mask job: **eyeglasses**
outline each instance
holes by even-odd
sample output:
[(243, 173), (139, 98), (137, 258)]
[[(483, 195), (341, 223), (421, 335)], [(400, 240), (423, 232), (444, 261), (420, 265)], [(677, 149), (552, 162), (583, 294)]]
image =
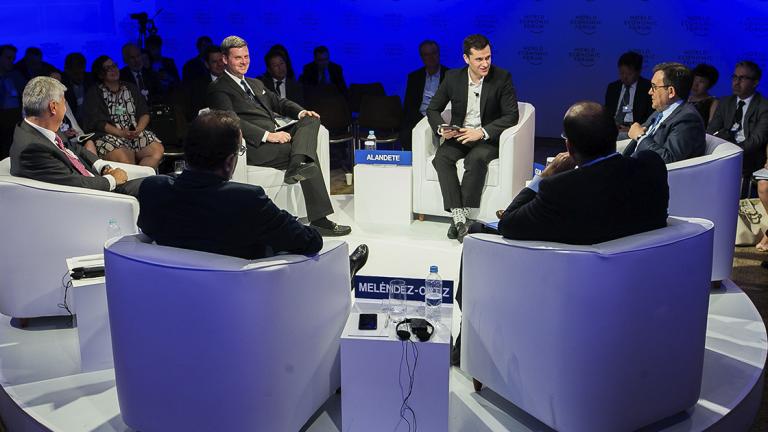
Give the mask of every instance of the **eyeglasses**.
[(239, 148), (238, 154), (241, 156), (245, 154), (247, 150), (247, 149), (246, 145), (242, 145), (242, 143)]
[(656, 85), (652, 83), (651, 84), (651, 90), (654, 91), (655, 91), (660, 88), (665, 88), (672, 87), (672, 85)]
[(564, 132), (560, 134), (560, 137), (565, 140), (567, 140), (568, 139)]
[(756, 80), (755, 79), (754, 77), (753, 77), (741, 75), (735, 75), (735, 74), (731, 76), (732, 81)]

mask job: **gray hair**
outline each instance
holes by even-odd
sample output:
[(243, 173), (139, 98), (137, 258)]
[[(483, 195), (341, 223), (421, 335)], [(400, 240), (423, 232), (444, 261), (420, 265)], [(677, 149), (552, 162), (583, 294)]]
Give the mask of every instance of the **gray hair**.
[(222, 42), (220, 48), (223, 54), (227, 56), (230, 49), (233, 48), (240, 48), (248, 46), (247, 42), (242, 38), (238, 36), (233, 35), (225, 38)]
[(34, 78), (28, 82), (23, 91), (22, 100), (23, 109), (26, 116), (39, 116), (46, 112), (51, 101), (57, 101), (63, 98), (66, 88), (63, 84), (53, 78), (45, 76), (40, 76)]

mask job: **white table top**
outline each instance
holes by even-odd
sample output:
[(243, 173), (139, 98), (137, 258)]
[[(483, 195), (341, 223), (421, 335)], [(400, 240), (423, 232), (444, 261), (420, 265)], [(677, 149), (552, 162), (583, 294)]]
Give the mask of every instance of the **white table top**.
[[(70, 272), (75, 268), (79, 267), (102, 266), (104, 265), (104, 261), (103, 254), (94, 254), (90, 255), (67, 258), (66, 261), (67, 267)], [(77, 288), (82, 286), (105, 283), (105, 276), (82, 279), (72, 279), (72, 288)]]
[[(344, 340), (360, 339), (388, 341), (399, 341), (396, 335), (396, 323), (391, 319), (387, 320), (387, 313), (381, 311), (381, 304), (378, 300), (357, 299), (354, 303), (341, 337)], [(450, 343), (451, 336), (450, 330), (452, 315), (452, 304), (443, 304), (441, 311), (441, 320), (436, 324), (430, 321), (435, 327), (435, 331), (429, 341), (424, 343)], [(378, 313), (377, 330), (358, 330), (359, 317), (360, 313)], [(408, 318), (423, 318), (423, 303), (415, 301), (408, 301)], [(418, 340), (412, 337), (413, 342)]]

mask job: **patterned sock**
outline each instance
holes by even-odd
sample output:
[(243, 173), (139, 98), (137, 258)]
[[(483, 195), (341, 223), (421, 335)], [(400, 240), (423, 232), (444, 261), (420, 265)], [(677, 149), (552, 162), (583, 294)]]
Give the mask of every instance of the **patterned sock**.
[(465, 218), (466, 219), (468, 220), (469, 219), (470, 211), (471, 209), (467, 207), (464, 207), (462, 210), (464, 214)]
[(462, 223), (466, 223), (466, 216), (462, 208), (452, 208), (451, 211), (452, 216), (454, 224)]

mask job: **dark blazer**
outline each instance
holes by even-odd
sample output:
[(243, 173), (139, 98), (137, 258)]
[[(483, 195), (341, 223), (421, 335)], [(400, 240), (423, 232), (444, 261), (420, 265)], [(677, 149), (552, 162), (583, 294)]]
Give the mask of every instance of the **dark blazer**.
[[(739, 144), (744, 150), (743, 161), (743, 176), (751, 176), (753, 172), (764, 167), (766, 160), (766, 145), (768, 141), (768, 100), (762, 97), (760, 93), (755, 93), (746, 113), (743, 125), (746, 140)], [(735, 114), (737, 107), (737, 97), (732, 95), (720, 99), (719, 104), (708, 127), (707, 132), (732, 142), (736, 144), (735, 136), (730, 130), (735, 122)]]
[(93, 164), (98, 158), (80, 145), (70, 149), (90, 172), (94, 174), (94, 178), (81, 175), (74, 166), (58, 147), (41, 133), (24, 120), (15, 128), (13, 143), (10, 150), (11, 164), (10, 171), (12, 175), (62, 185), (80, 187), (105, 191), (110, 191), (109, 181), (103, 177), (93, 168)]
[[(302, 106), (305, 105), (303, 85), (298, 81), (287, 77), (282, 81), (285, 88), (286, 98)], [(273, 78), (266, 72), (260, 79), (266, 88), (274, 92), (275, 91)]]
[(206, 66), (204, 60), (199, 57), (200, 56), (195, 56), (187, 61), (183, 66), (182, 71), (182, 81), (197, 80), (203, 79), (207, 76), (210, 76), (210, 72)]
[[(93, 85), (86, 94), (85, 102), (83, 107), (84, 119), (82, 126), (85, 132), (90, 133), (94, 133), (93, 140), (98, 139), (106, 134), (105, 125), (110, 124), (112, 120), (105, 101), (102, 96), (102, 90), (100, 85)], [(137, 120), (142, 116), (150, 113), (145, 98), (139, 93), (139, 89), (134, 84), (121, 81), (121, 85), (125, 85), (131, 94), (136, 110), (135, 116)]]
[[(329, 84), (333, 84), (339, 91), (342, 95), (347, 95), (348, 90), (343, 75), (341, 66), (330, 61), (327, 68), (328, 72)], [(319, 84), (318, 73), (319, 75), (318, 67), (315, 62), (310, 62), (303, 67), (303, 71), (299, 79), (300, 82), (306, 86), (314, 86)]]
[(280, 99), (273, 91), (268, 91), (260, 80), (246, 77), (246, 81), (255, 94), (256, 102), (250, 99), (241, 85), (236, 82), (226, 73), (209, 85), (207, 93), (208, 108), (235, 112), (241, 121), (241, 129), (247, 144), (255, 148), (261, 145), (263, 136), (266, 131), (274, 132), (276, 127), (275, 120), (275, 112), (285, 117), (296, 118), (303, 108), (288, 99)]
[[(519, 112), (515, 89), (513, 85), (510, 73), (505, 70), (492, 65), (488, 74), (484, 79), (480, 103), (482, 126), (488, 134), (490, 143), (497, 143), (503, 131), (517, 124), (519, 117)], [(451, 102), (451, 124), (461, 126), (466, 116), (469, 78), (468, 73), (468, 66), (463, 68), (447, 71), (444, 79), (432, 99), (427, 109), (427, 116), (431, 127), (437, 133), (438, 126), (444, 123), (441, 114), (449, 102)]]
[[(639, 77), (633, 102), (633, 121), (641, 124), (645, 122), (654, 111), (652, 107), (652, 101), (649, 93), (651, 86), (651, 82), (643, 77)], [(616, 80), (608, 85), (605, 94), (605, 101), (604, 105), (608, 113), (613, 117), (617, 110), (619, 102), (619, 98), (623, 84), (620, 80)]]
[[(416, 121), (420, 120), (422, 116), (419, 110), (422, 102), (426, 79), (426, 69), (422, 67), (408, 74), (405, 96), (403, 101), (404, 109), (404, 119), (408, 122)], [(449, 69), (443, 65), (440, 65), (440, 84), (444, 80), (446, 72)]]
[(187, 98), (185, 117), (190, 121), (196, 117), (200, 109), (208, 107), (206, 97), (207, 99), (207, 91), (208, 87), (212, 81), (210, 73), (196, 79), (185, 79), (182, 83), (182, 88)]
[(266, 195), (262, 187), (228, 181), (214, 174), (187, 170), (176, 179), (166, 176), (154, 176), (145, 178), (139, 190), (140, 213), (138, 219), (138, 225), (144, 233), (161, 245), (190, 249), (249, 259), (255, 259), (272, 256), (280, 252), (303, 254), (315, 254), (322, 248), (323, 239), (315, 229), (301, 224), (290, 213), (279, 209)]
[(82, 112), (82, 106), (85, 102), (85, 96), (89, 90), (95, 83), (90, 74), (86, 74), (81, 84), (84, 92), (82, 104), (78, 104), (77, 96), (74, 90), (75, 85), (70, 77), (66, 73), (62, 73), (62, 83), (68, 88), (65, 92), (65, 98), (70, 107), (75, 111), (75, 115), (78, 122), (82, 123), (83, 119)]
[[(696, 108), (684, 102), (659, 124), (654, 134), (643, 139), (638, 144), (634, 140), (625, 148), (624, 155), (629, 156), (635, 151), (650, 150), (659, 154), (666, 164), (704, 155), (706, 145), (704, 123)], [(656, 112), (643, 124), (647, 129), (651, 127), (660, 112)]]
[(666, 226), (668, 199), (667, 169), (662, 159), (655, 152), (643, 151), (633, 157), (613, 156), (597, 163), (547, 177), (540, 182), (538, 194), (529, 188), (523, 188), (505, 211), (499, 223), (499, 231), (504, 237), (512, 239), (550, 241), (571, 244), (595, 244)]
[[(157, 103), (163, 94), (163, 89), (159, 78), (156, 72), (147, 68), (142, 68), (141, 73), (145, 86), (149, 93), (149, 99), (147, 102), (150, 104)], [(138, 88), (140, 83), (137, 83), (134, 75), (129, 68), (126, 66), (120, 70), (120, 80), (132, 84)]]

